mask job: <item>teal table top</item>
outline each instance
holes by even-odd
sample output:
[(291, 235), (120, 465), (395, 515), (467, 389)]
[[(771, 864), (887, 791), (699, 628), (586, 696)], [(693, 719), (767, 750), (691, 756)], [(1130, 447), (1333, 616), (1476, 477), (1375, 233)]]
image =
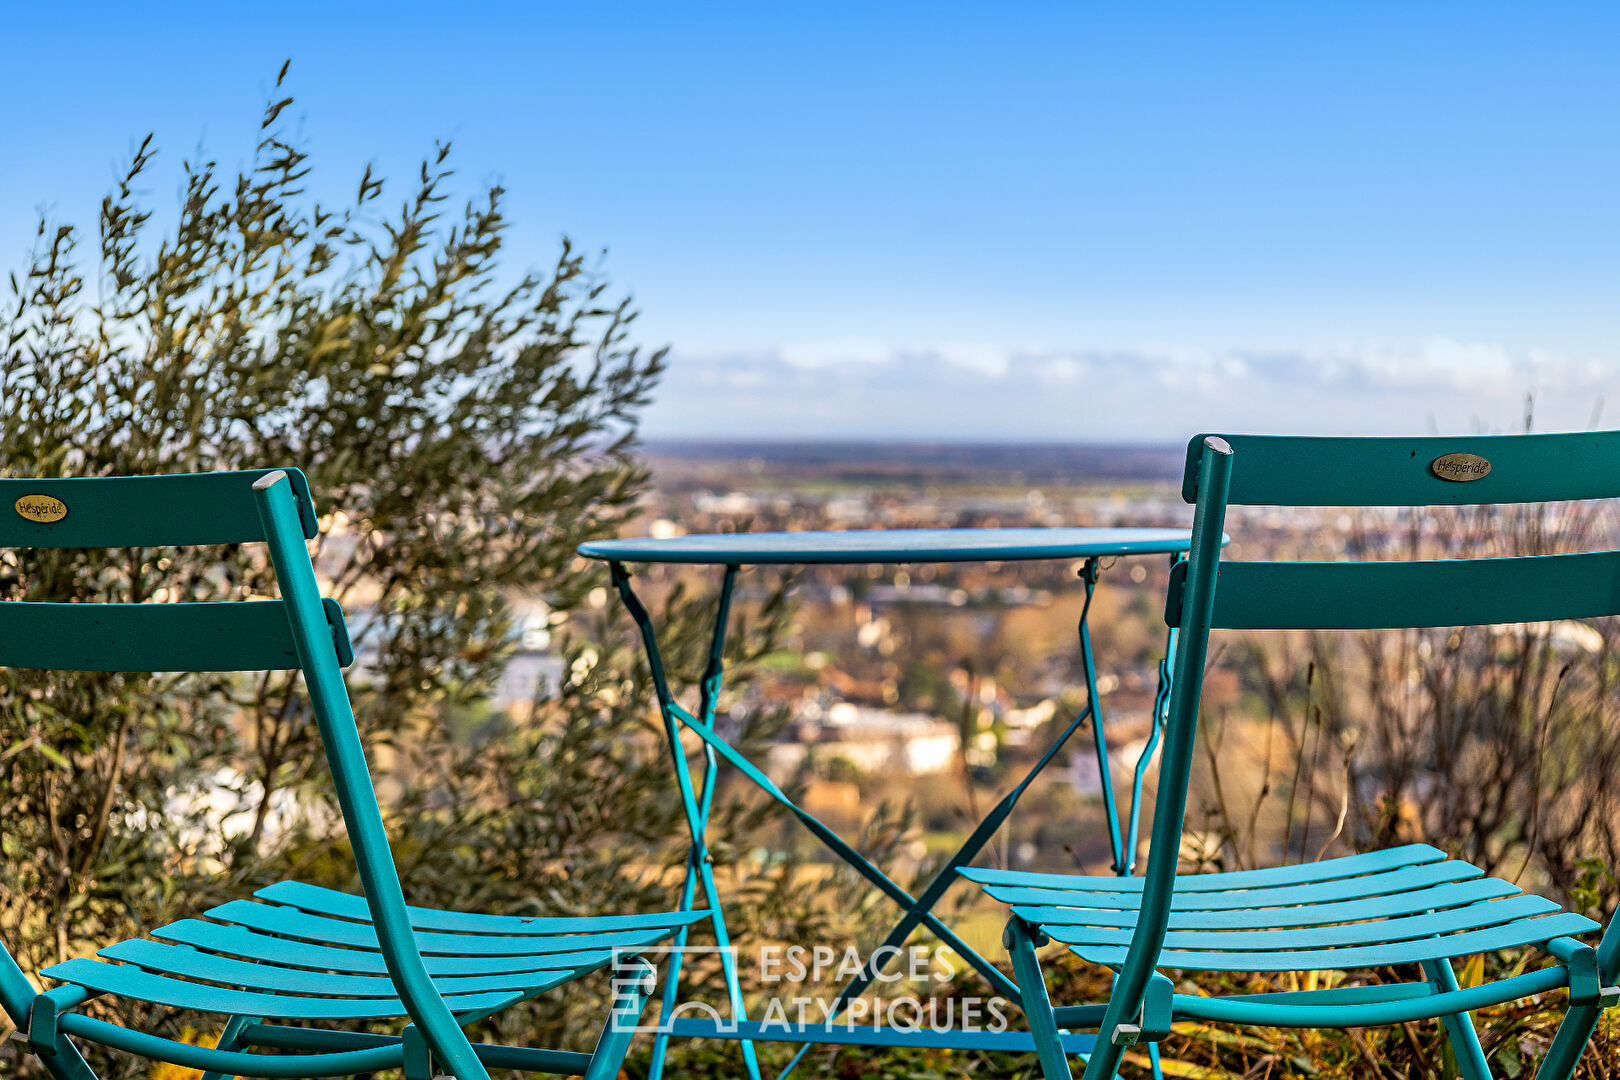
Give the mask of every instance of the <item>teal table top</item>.
[(1031, 560), (1172, 553), (1188, 550), (1190, 534), (1179, 529), (1096, 528), (1003, 528), (822, 531), (685, 535), (663, 539), (641, 538), (594, 541), (579, 546), (579, 555), (606, 561), (722, 565), (917, 563)]

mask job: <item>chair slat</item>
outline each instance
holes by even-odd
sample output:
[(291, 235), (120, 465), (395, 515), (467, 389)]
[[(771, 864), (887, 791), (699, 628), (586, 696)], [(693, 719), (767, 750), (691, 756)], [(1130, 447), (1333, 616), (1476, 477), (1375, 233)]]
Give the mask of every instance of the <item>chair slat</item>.
[[(1158, 967), (1203, 970), (1268, 972), (1352, 969), (1415, 963), (1427, 960), (1447, 959), (1544, 942), (1554, 938), (1588, 933), (1601, 927), (1583, 916), (1565, 912), (1478, 930), (1423, 939), (1373, 945), (1291, 951), (1205, 951), (1165, 949), (1159, 954)], [(1070, 946), (1083, 960), (1106, 965), (1122, 965), (1128, 948), (1121, 946), (1079, 946)], [(1054, 927), (1049, 934), (1059, 942), (1071, 928)]]
[[(45, 969), (40, 974), (103, 992), (175, 1008), (284, 1020), (348, 1020), (388, 1018), (406, 1016), (406, 1009), (397, 998), (332, 998), (260, 993), (208, 985), (152, 974), (134, 966), (110, 964), (78, 957)], [(446, 997), (446, 1004), (455, 1012), (462, 1013), (502, 1007), (523, 998), (521, 993), (497, 992)]]
[[(1314, 862), (1237, 871), (1215, 872), (1180, 876), (1176, 883), (1177, 892), (1261, 888), (1324, 881), (1398, 869), (1402, 867), (1444, 861), (1448, 856), (1442, 850), (1426, 844), (1411, 844), (1388, 849)], [(959, 871), (960, 875), (979, 884), (1013, 885), (1029, 887), (1082, 888), (1088, 891), (1141, 892), (1145, 880), (1138, 876), (1125, 877), (1015, 871), (992, 868), (966, 867)]]
[[(411, 906), (407, 908), (413, 928), (421, 930), (520, 936), (593, 933), (653, 927), (675, 930), (709, 917), (705, 910), (640, 915), (527, 917), (461, 912)], [(261, 899), (291, 906), (316, 914), (370, 922), (371, 912), (364, 897), (294, 881), (282, 881), (258, 890), (254, 895)]]
[[(208, 910), (208, 916), (269, 933), (286, 935), (321, 944), (368, 948), (378, 948), (377, 932), (372, 925), (317, 916), (289, 908), (238, 900)], [(450, 955), (481, 956), (500, 955), (533, 955), (544, 947), (536, 937), (521, 935), (460, 934), (421, 931), (415, 935), (420, 952)], [(597, 935), (591, 934), (554, 935), (550, 940), (560, 943), (559, 948), (579, 949), (597, 947)], [(651, 924), (655, 917), (630, 917), (626, 919), (644, 918)], [(668, 929), (661, 921), (660, 928)]]
[[(232, 956), (325, 970), (362, 974), (386, 974), (386, 964), (380, 951), (335, 947), (268, 935), (240, 926), (185, 919), (154, 930), (153, 937)], [(656, 944), (670, 936), (667, 930), (644, 930), (595, 935), (587, 948), (580, 948), (574, 939), (563, 937), (534, 939), (530, 952), (506, 956), (424, 956), (424, 963), (430, 975), (445, 976), (514, 973), (567, 966), (579, 972), (599, 965), (599, 955)]]
[[(1558, 904), (1530, 893), (1509, 898), (1441, 911), (1341, 925), (1319, 925), (1290, 928), (1229, 931), (1207, 930), (1169, 931), (1164, 940), (1165, 948), (1201, 951), (1278, 951), (1389, 943), (1483, 928), (1558, 912)], [(1065, 926), (1062, 939), (1069, 944), (1126, 946), (1130, 943), (1134, 930), (1108, 927)]]
[[(287, 613), (282, 601), (142, 604), (65, 604), (22, 602), (0, 602), (0, 666), (87, 671), (188, 672), (294, 669), (299, 665)], [(347, 666), (353, 658), (340, 606), (329, 598), (323, 602), (340, 663)]]
[(1226, 629), (1371, 629), (1519, 623), (1620, 615), (1620, 550), (1574, 554), (1405, 562), (1287, 563), (1225, 561), (1220, 566), (1212, 625)]
[[(1261, 903), (1273, 906), (1305, 904), (1407, 892), (1442, 883), (1484, 876), (1481, 870), (1466, 863), (1449, 861), (1390, 872), (1265, 890), (1262, 902), (1246, 889), (1220, 892), (1175, 892), (1172, 898), (1172, 911), (1212, 911), (1250, 909)], [(1003, 903), (1048, 905), (1106, 909), (1136, 909), (1141, 903), (1141, 894), (1067, 889), (988, 886), (985, 891)], [(1076, 876), (1077, 885), (1088, 879)]]
[[(226, 984), (250, 990), (285, 993), (372, 998), (394, 998), (398, 994), (391, 978), (307, 970), (270, 962), (252, 962), (204, 953), (194, 949), (142, 939), (131, 939), (100, 950), (98, 956), (136, 965), (154, 973)], [(434, 983), (442, 994), (543, 991), (573, 977), (572, 969), (541, 969), (515, 973), (496, 973), (437, 978)]]
[[(258, 470), (154, 476), (47, 479), (0, 479), (0, 547), (37, 547), (58, 548), (179, 546), (263, 542), (266, 534), (251, 488), (258, 479), (275, 470)], [(316, 535), (317, 520), (306, 477), (298, 469), (285, 469), (299, 505), (300, 517), (306, 539)], [(58, 521), (42, 520), (57, 509), (44, 500), (53, 500), (67, 511)]]
[[(1234, 505), (1352, 506), (1449, 505), (1556, 501), (1620, 497), (1620, 431), (1560, 434), (1445, 437), (1345, 438), (1250, 435), (1220, 435), (1235, 453), (1227, 500)], [(1439, 478), (1432, 467), (1437, 458), (1458, 453), (1474, 455), (1490, 463), (1489, 474), (1464, 482)], [(1190, 440), (1182, 496), (1190, 503), (1196, 500), (1197, 463), (1205, 435)]]
[[(1279, 907), (1258, 907), (1218, 911), (1172, 911), (1168, 925), (1171, 930), (1230, 930), (1277, 929), (1388, 918), (1456, 907), (1518, 895), (1521, 890), (1510, 883), (1494, 878), (1484, 877), (1413, 891), (1348, 900)], [(1121, 910), (1016, 904), (1011, 909), (1021, 917), (1037, 925), (1080, 925), (1135, 928), (1139, 916), (1134, 908)]]

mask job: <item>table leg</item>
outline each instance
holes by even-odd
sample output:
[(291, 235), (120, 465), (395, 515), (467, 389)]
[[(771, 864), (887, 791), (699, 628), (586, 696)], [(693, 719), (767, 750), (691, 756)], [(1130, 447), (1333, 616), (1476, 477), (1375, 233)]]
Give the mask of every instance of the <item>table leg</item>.
[[(906, 912), (864, 970), (843, 988), (833, 1008), (835, 1014), (885, 970), (896, 949), (920, 926), (927, 928), (979, 971), (999, 993), (1017, 996), (1017, 986), (931, 913), (955, 879), (957, 869), (972, 860), (1002, 826), (1021, 796), (1087, 718), (1092, 719), (1115, 873), (1131, 874), (1138, 830), (1141, 791), (1146, 769), (1161, 734), (1169, 688), (1168, 667), (1176, 642), (1172, 628), (1161, 664), (1152, 735), (1136, 767), (1129, 821), (1129, 847), (1122, 837), (1109, 768), (1088, 619), (1098, 575), (1098, 559), (1089, 558), (1081, 570), (1087, 594), (1078, 628), (1089, 703), (1044, 752), (1040, 760), (999, 803), (915, 899), (817, 818), (797, 806), (768, 777), (713, 731), (714, 712), (723, 674), (723, 649), (736, 568), (727, 565), (697, 716), (673, 701), (649, 614), (631, 588), (623, 564), (609, 563), (613, 583), (641, 632), (650, 665), (693, 842), (682, 897), (682, 909), (689, 909), (701, 884), (710, 910), (734, 1015), (741, 1020), (746, 1015), (704, 837), (716, 779), (717, 757), (722, 757), (792, 813), (829, 848)], [(702, 788), (695, 792), (679, 736), (683, 724), (705, 743), (705, 767)], [(661, 1017), (667, 1019), (674, 1006), (678, 955), (665, 989)], [(652, 1079), (660, 1078), (669, 1036), (661, 1033), (655, 1042)], [(751, 1080), (759, 1076), (752, 1042), (742, 1041)], [(807, 1044), (781, 1074), (790, 1072), (809, 1049)]]
[[(717, 775), (717, 762), (713, 748), (706, 742), (702, 793), (695, 791), (682, 743), (677, 715), (691, 717), (674, 702), (649, 614), (629, 585), (629, 575), (621, 563), (609, 563), (610, 577), (640, 631), (650, 667), (691, 839), (691, 846), (682, 897), (686, 910), (694, 900), (693, 876), (702, 889), (721, 962), (732, 1016), (739, 1021), (747, 1018), (734, 956), (712, 870), (712, 857), (706, 848), (706, 831)], [(711, 727), (723, 675), (723, 651), (737, 567), (727, 565), (719, 599), (707, 666), (702, 683), (700, 712), (704, 727)], [(661, 1008), (660, 1028), (665, 1027), (674, 1006), (674, 989), (680, 966), (678, 951), (672, 959)], [(756, 1051), (752, 1040), (740, 1041), (748, 1080), (760, 1080)], [(668, 1033), (661, 1030), (655, 1039), (653, 1080), (659, 1080), (667, 1052)]]
[[(1092, 719), (1115, 869), (1119, 873), (1122, 860), (1120, 830), (1113, 795), (1088, 619), (1099, 574), (1099, 560), (1094, 557), (1086, 559), (1079, 574), (1085, 586), (1085, 599), (1077, 627), (1088, 702), (1051, 744), (1025, 776), (1002, 798), (957, 851), (933, 877), (861, 971), (844, 986), (833, 1004), (831, 1015), (836, 1016), (886, 970), (897, 948), (903, 944), (955, 881), (958, 868), (971, 862), (1002, 826), (1025, 791), (1088, 718)], [(997, 971), (1001, 981), (991, 980), (999, 991), (1016, 993), (1016, 988)], [(777, 1080), (785, 1078), (808, 1050), (806, 1046), (795, 1057)]]
[(1102, 801), (1108, 828), (1108, 835), (1115, 874), (1124, 873), (1123, 846), (1110, 769), (1104, 719), (1101, 708), (1088, 618), (1089, 610), (1099, 573), (1098, 558), (1086, 559), (1081, 572), (1086, 592), (1086, 602), (1077, 628), (1092, 724)]
[[(1149, 740), (1138, 759), (1134, 770), (1127, 840), (1125, 850), (1124, 875), (1134, 873), (1138, 848), (1143, 786), (1146, 772), (1161, 739), (1165, 724), (1168, 718), (1174, 657), (1177, 644), (1177, 628), (1168, 626), (1165, 651), (1158, 668), (1158, 685)], [(1172, 570), (1185, 556), (1175, 552), (1169, 559)]]
[[(672, 941), (674, 949), (666, 966), (665, 981), (660, 1004), (658, 1032), (655, 1036), (649, 1072), (651, 1079), (658, 1080), (662, 1075), (668, 1048), (670, 1016), (675, 1007), (683, 949), (687, 943), (689, 926), (682, 926)], [(678, 910), (683, 912), (692, 910), (698, 877), (690, 850)]]
[[(859, 873), (904, 910), (911, 910), (918, 903), (913, 897), (823, 822), (798, 806), (762, 771), (738, 751), (678, 705), (671, 705), (671, 712), (689, 729), (714, 748), (718, 755), (791, 813), (814, 835), (844, 862)], [(998, 989), (1016, 990), (1010, 980), (968, 945), (936, 916), (930, 913), (923, 913), (919, 915), (922, 924), (981, 972)]]
[[(989, 980), (999, 993), (1014, 997), (1018, 991), (1013, 982), (903, 889), (821, 821), (798, 806), (756, 766), (717, 735), (712, 726), (712, 713), (707, 721), (686, 711), (673, 699), (649, 614), (629, 584), (629, 575), (620, 564), (609, 563), (612, 579), (641, 634), (676, 765), (676, 774), (693, 839), (694, 864), (711, 910), (717, 939), (723, 942), (722, 965), (730, 963), (729, 943), (702, 834), (707, 818), (695, 795), (680, 746), (678, 722), (703, 740), (708, 754), (720, 756), (789, 811), (840, 858), (907, 912), (917, 908), (917, 919)], [(734, 967), (727, 967), (727, 979), (738, 1017), (743, 1015)], [(729, 608), (729, 584), (722, 589), (722, 608)], [(753, 1044), (743, 1039), (746, 1059), (753, 1060)], [(713, 690), (704, 696), (705, 708), (713, 709)], [(706, 673), (706, 682), (717, 691), (719, 682)], [(706, 772), (706, 791), (712, 792), (712, 776)], [(711, 663), (719, 651), (719, 644), (711, 648)], [(728, 568), (728, 583), (735, 570)]]

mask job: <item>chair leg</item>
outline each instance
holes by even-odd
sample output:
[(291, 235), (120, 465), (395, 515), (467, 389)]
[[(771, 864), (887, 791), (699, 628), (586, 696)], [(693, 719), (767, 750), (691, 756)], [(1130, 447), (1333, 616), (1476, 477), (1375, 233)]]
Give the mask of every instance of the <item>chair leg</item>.
[[(99, 1080), (85, 1061), (77, 1048), (56, 1024), (59, 1009), (70, 1008), (82, 1002), (86, 996), (79, 988), (66, 986), (35, 995), (27, 1010), (26, 1022), (21, 1029), (26, 1035), (26, 1045), (31, 1049), (54, 1080)], [(3, 959), (10, 959), (7, 953)]]
[(613, 1003), (608, 1017), (584, 1074), (584, 1080), (614, 1080), (618, 1075), (637, 1029), (639, 1020), (656, 987), (657, 973), (651, 962), (642, 957), (635, 957), (616, 968), (613, 978)]
[(1012, 959), (1023, 1010), (1029, 1022), (1044, 1080), (1074, 1080), (1060, 1037), (1060, 1033), (1039, 965), (1034, 937), (1028, 924), (1015, 915), (1010, 918), (1004, 933), (1004, 942)]
[(1123, 1049), (1109, 1039), (1099, 1038), (1092, 1053), (1086, 1063), (1086, 1067), (1081, 1080), (1116, 1080), (1118, 1067), (1123, 1057)]
[(1535, 1073), (1535, 1080), (1571, 1080), (1575, 1069), (1596, 1028), (1602, 1009), (1597, 1005), (1579, 1005), (1568, 1009), (1546, 1054)]
[[(244, 1029), (255, 1022), (260, 1018), (236, 1015), (229, 1018), (216, 1045), (217, 1049), (230, 1051), (241, 1049), (241, 1036)], [(236, 1078), (227, 1074), (210, 1071), (203, 1074), (200, 1080), (236, 1080)]]
[(54, 1055), (37, 1054), (38, 1058), (54, 1080), (100, 1080), (66, 1036), (59, 1033), (56, 1038)]
[[(1491, 1080), (1488, 1063), (1470, 1015), (1466, 1013), (1445, 1015), (1441, 1018), (1456, 1059), (1460, 1076), (1465, 1080)], [(1453, 992), (1460, 988), (1449, 960), (1442, 960), (1426, 961), (1422, 964), (1425, 974), (1437, 992)]]

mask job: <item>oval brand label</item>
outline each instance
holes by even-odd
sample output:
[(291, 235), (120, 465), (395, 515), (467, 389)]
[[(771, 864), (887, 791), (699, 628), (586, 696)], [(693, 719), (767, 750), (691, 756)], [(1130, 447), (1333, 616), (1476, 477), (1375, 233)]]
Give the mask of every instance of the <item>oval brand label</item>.
[(1434, 475), (1443, 480), (1457, 482), (1466, 482), (1481, 479), (1491, 472), (1491, 464), (1486, 458), (1470, 453), (1452, 453), (1436, 458), (1431, 464), (1430, 468)]
[(57, 522), (65, 518), (68, 513), (68, 507), (63, 501), (48, 495), (35, 494), (23, 496), (16, 500), (14, 508), (18, 515), (31, 522), (45, 524)]

